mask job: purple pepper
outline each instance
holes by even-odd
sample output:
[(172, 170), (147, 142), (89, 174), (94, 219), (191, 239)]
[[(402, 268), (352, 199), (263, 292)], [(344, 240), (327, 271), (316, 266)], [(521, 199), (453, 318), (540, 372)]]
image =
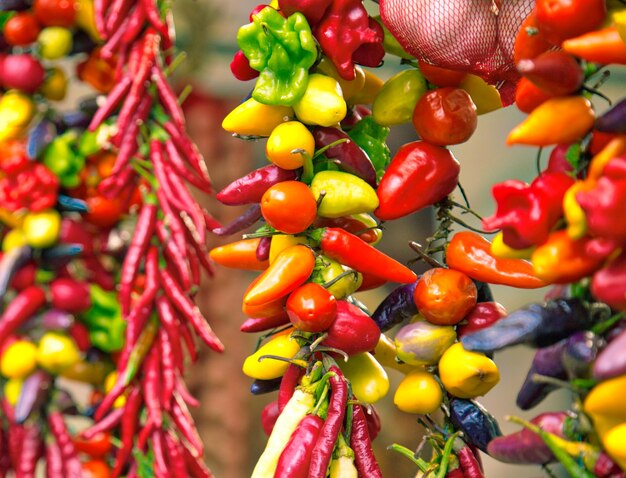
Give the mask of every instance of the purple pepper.
[(502, 434), (497, 421), (494, 417), (477, 402), (469, 400), (455, 398), (450, 401), (450, 418), (452, 423), (457, 429), (462, 431), (464, 436), (464, 440), (470, 445), (474, 446), (484, 452), (486, 452), (488, 444), (494, 439)]
[(338, 128), (328, 127), (316, 127), (313, 132), (315, 140), (316, 148), (322, 148), (344, 138), (346, 141), (327, 149), (324, 154), (328, 158), (336, 161), (340, 169), (346, 172), (356, 175), (373, 187), (377, 184), (376, 170), (370, 159), (367, 155), (348, 135)]
[(270, 187), (280, 182), (297, 179), (297, 174), (295, 170), (286, 170), (274, 165), (269, 165), (264, 167), (257, 169), (231, 183), (219, 192), (216, 197), (219, 201), (226, 205), (242, 205), (260, 202), (263, 195)]
[(14, 418), (16, 423), (20, 424), (24, 423), (31, 413), (48, 401), (48, 398), (52, 381), (52, 377), (47, 373), (41, 370), (37, 370), (26, 379), (23, 384), (14, 411)]
[(419, 312), (414, 302), (413, 295), (418, 281), (413, 283), (400, 286), (393, 290), (379, 305), (372, 315), (372, 318), (376, 323), (382, 332), (390, 329), (394, 326), (410, 318)]
[(593, 365), (592, 374), (595, 379), (604, 380), (612, 378), (626, 373), (626, 328), (604, 348), (598, 355)]
[(606, 344), (605, 340), (600, 336), (591, 331), (581, 331), (575, 333), (568, 338), (562, 354), (561, 361), (565, 369), (569, 379), (582, 378), (590, 378), (591, 372), (591, 368), (600, 351)]
[(626, 133), (626, 97), (613, 106), (606, 112), (596, 119), (594, 128), (599, 131), (610, 133)]
[(272, 237), (270, 236), (266, 236), (261, 238), (257, 247), (256, 252), (256, 258), (261, 262), (268, 260), (270, 252), (271, 243)]
[(228, 236), (240, 232), (256, 223), (262, 216), (260, 204), (252, 204), (243, 214), (236, 218), (227, 225), (216, 228), (211, 231), (218, 236)]
[(553, 345), (539, 349), (535, 354), (530, 368), (523, 384), (518, 393), (516, 402), (518, 407), (523, 410), (528, 410), (539, 404), (547, 395), (558, 388), (556, 385), (535, 381), (534, 376), (536, 374), (562, 380), (566, 379), (567, 375), (561, 359), (562, 355), (567, 343), (566, 339)]

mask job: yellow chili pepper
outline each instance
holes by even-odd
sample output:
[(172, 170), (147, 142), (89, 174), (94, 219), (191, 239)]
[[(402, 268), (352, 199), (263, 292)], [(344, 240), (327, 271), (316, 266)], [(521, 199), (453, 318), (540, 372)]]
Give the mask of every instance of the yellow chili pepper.
[(347, 362), (339, 361), (339, 366), (351, 384), (352, 391), (358, 400), (368, 403), (374, 403), (384, 397), (388, 393), (390, 384), (387, 374), (384, 369), (371, 353), (366, 352), (351, 356)]
[(624, 396), (626, 396), (626, 374), (618, 377), (604, 381), (596, 385), (586, 397), (583, 403), (583, 411), (593, 417), (602, 417), (619, 419), (626, 422), (626, 407), (624, 407)]
[(300, 346), (296, 340), (285, 334), (281, 334), (276, 336), (257, 350), (256, 352), (246, 358), (243, 365), (243, 371), (245, 375), (255, 379), (268, 380), (280, 377), (284, 374), (289, 364), (289, 362), (270, 358), (261, 359), (263, 356), (270, 355), (292, 359), (300, 349)]
[(347, 112), (347, 106), (343, 96), (340, 84), (335, 79), (325, 75), (319, 74), (313, 74), (309, 76), (309, 80), (306, 91), (301, 99), (292, 106), (298, 119), (306, 124), (325, 126), (333, 126), (343, 120)]
[(269, 136), (276, 126), (284, 122), (290, 121), (294, 117), (294, 112), (292, 108), (284, 106), (270, 105), (266, 105), (258, 102), (252, 98), (240, 104), (225, 117), (222, 123), (222, 127), (227, 131), (241, 135), (258, 136)]
[(35, 213), (29, 213), (25, 216), (22, 228), (27, 243), (34, 248), (43, 248), (51, 246), (57, 242), (59, 236), (61, 224), (61, 217), (57, 210), (51, 209)]
[(509, 246), (504, 242), (503, 237), (503, 233), (499, 232), (494, 238), (491, 244), (491, 251), (493, 255), (499, 258), (514, 259), (529, 259), (531, 255), (535, 248), (531, 247), (523, 249), (515, 249)]
[(353, 214), (375, 211), (379, 204), (379, 200), (375, 190), (361, 178), (348, 173), (337, 171), (323, 171), (316, 174), (313, 179), (310, 188), (317, 201), (324, 192), (324, 196), (318, 207), (318, 215), (322, 217), (335, 218)]
[(37, 347), (31, 342), (23, 340), (17, 340), (7, 347), (4, 351), (0, 360), (0, 372), (4, 377), (18, 379), (23, 379), (32, 373), (37, 368)]
[(459, 85), (459, 88), (464, 89), (470, 96), (475, 105), (477, 114), (480, 115), (502, 108), (502, 103), (500, 95), (497, 89), (492, 85), (487, 84), (482, 78), (472, 74), (468, 74)]
[(581, 96), (571, 96), (567, 97), (555, 97), (549, 99), (533, 110), (529, 116), (519, 125), (510, 132), (507, 138), (507, 144), (522, 144), (538, 146), (546, 146), (561, 143), (571, 143), (583, 137), (593, 126), (595, 119), (595, 115), (590, 101)]

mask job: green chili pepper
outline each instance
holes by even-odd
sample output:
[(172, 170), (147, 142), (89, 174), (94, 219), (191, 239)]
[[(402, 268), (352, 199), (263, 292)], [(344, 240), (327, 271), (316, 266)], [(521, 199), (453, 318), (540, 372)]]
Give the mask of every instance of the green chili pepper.
[(391, 160), (391, 154), (386, 142), (390, 128), (377, 124), (372, 116), (366, 116), (355, 125), (348, 133), (351, 139), (362, 149), (366, 152), (377, 172), (377, 179), (380, 180)]
[(116, 293), (103, 290), (99, 286), (91, 284), (90, 289), (91, 301), (92, 305), (88, 311), (82, 315), (82, 319), (88, 327), (91, 343), (105, 352), (112, 352), (120, 350), (123, 346), (124, 342), (126, 323), (122, 317), (121, 310)]
[(291, 106), (303, 96), (308, 82), (308, 70), (315, 62), (318, 54), (316, 43), (305, 17), (300, 13), (295, 13), (287, 18), (271, 7), (266, 7), (252, 17), (253, 22), (240, 28), (237, 37), (238, 44), (248, 59), (252, 68), (260, 72), (259, 76), (252, 94), (254, 99), (263, 104)]
[(77, 133), (73, 131), (69, 131), (54, 139), (46, 149), (43, 156), (43, 162), (47, 168), (57, 176), (61, 185), (67, 188), (72, 188), (78, 186), (80, 182), (79, 174), (85, 164), (85, 157), (78, 154), (72, 147), (77, 139)]
[(379, 124), (385, 126), (390, 126), (410, 122), (412, 118), (415, 106), (421, 97), (427, 90), (426, 80), (418, 69), (411, 68), (400, 72), (389, 79), (378, 93), (372, 105), (372, 115), (374, 120)]
[(337, 171), (321, 171), (315, 175), (310, 187), (316, 200), (320, 201), (318, 208), (318, 215), (322, 217), (334, 218), (366, 212), (371, 212), (378, 207), (379, 202), (375, 190), (361, 178), (348, 173)]

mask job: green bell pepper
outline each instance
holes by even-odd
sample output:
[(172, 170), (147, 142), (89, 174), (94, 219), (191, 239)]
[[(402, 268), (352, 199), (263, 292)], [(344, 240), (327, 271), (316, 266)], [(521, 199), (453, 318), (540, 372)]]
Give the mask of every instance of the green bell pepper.
[(78, 138), (77, 133), (73, 131), (68, 131), (54, 139), (46, 149), (43, 156), (43, 164), (58, 177), (60, 183), (63, 187), (70, 188), (77, 187), (80, 183), (79, 173), (83, 168), (85, 164), (85, 157), (78, 154), (74, 149), (74, 145)]
[(318, 52), (316, 42), (304, 15), (297, 12), (285, 19), (277, 10), (267, 6), (253, 17), (253, 22), (240, 28), (237, 37), (239, 46), (249, 61), (251, 67), (260, 73), (251, 97), (262, 104), (290, 106), (297, 102), (304, 94), (308, 83), (308, 70), (317, 61)]
[(123, 347), (125, 335), (126, 323), (122, 317), (120, 306), (115, 292), (105, 290), (96, 285), (91, 284), (90, 287), (90, 293), (92, 306), (81, 316), (81, 320), (87, 325), (91, 342), (93, 345), (106, 352), (114, 352), (119, 350)]

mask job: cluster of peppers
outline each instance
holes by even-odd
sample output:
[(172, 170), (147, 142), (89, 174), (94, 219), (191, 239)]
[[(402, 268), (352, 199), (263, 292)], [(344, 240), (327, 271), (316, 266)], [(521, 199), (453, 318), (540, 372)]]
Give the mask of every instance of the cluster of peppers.
[[(0, 114), (1, 136), (0, 212), (3, 224), (0, 284), (6, 303), (0, 322), (2, 392), (1, 475), (13, 470), (19, 477), (31, 477), (43, 457), (48, 477), (171, 476), (212, 476), (202, 459), (203, 447), (187, 406), (197, 404), (182, 382), (185, 366), (197, 356), (196, 334), (218, 352), (224, 348), (193, 302), (203, 271), (212, 272), (204, 249), (206, 231), (219, 225), (194, 201), (188, 185), (209, 193), (211, 184), (202, 158), (186, 134), (183, 114), (167, 77), (175, 69), (171, 12), (157, 1), (126, 2), (37, 0), (2, 2), (0, 16), (2, 23), (1, 86), (11, 89), (2, 94)], [(107, 97), (81, 100), (79, 111), (58, 113), (49, 102), (63, 99), (68, 81), (59, 67), (41, 65), (74, 54), (77, 77)], [(64, 381), (84, 382), (93, 390), (87, 408), (66, 391)], [(67, 414), (90, 419), (94, 424), (69, 429), (64, 421)]]
[[(475, 75), (447, 70), (410, 55), (385, 31), (371, 36), (410, 67), (382, 84), (359, 65), (375, 66), (356, 53), (360, 50), (380, 51), (373, 41), (356, 49), (326, 46), (342, 27), (342, 39), (366, 38), (365, 29), (377, 30), (373, 17), (357, 26), (346, 17), (329, 32), (330, 18), (343, 8), (354, 13), (361, 2), (314, 2), (285, 0), (256, 8), (238, 35), (240, 49), (230, 66), (234, 76), (243, 81), (257, 79), (250, 97), (225, 118), (223, 128), (246, 140), (267, 137), (266, 155), (271, 164), (231, 183), (216, 196), (226, 205), (252, 205), (239, 219), (213, 232), (223, 235), (237, 234), (263, 219), (265, 225), (240, 240), (212, 250), (210, 256), (223, 266), (262, 271), (243, 297), (244, 332), (267, 332), (264, 343), (244, 362), (243, 371), (254, 380), (252, 393), (279, 391), (279, 397), (263, 411), (263, 425), (269, 435), (273, 420), (279, 421), (252, 476), (381, 476), (369, 453), (350, 448), (350, 406), (343, 405), (342, 432), (324, 435), (336, 425), (336, 417), (323, 409), (334, 407), (334, 388), (329, 402), (318, 389), (296, 417), (281, 412), (285, 397), (310, 386), (312, 371), (319, 367), (328, 375), (348, 380), (350, 403), (363, 404), (373, 417), (373, 403), (387, 394), (389, 384), (381, 364), (406, 373), (393, 398), (400, 410), (420, 415), (434, 453), (429, 460), (397, 444), (391, 447), (411, 459), (425, 475), (482, 477), (478, 449), (504, 462), (545, 464), (559, 460), (572, 476), (622, 476), (624, 417), (618, 402), (624, 379), (623, 328), (619, 311), (624, 309), (622, 234), (614, 222), (621, 204), (624, 101), (596, 120), (589, 97), (594, 90), (586, 84), (606, 63), (624, 64), (622, 5), (606, 5), (603, 0), (575, 3), (538, 0), (535, 10), (521, 23), (513, 54), (520, 78), (515, 103), (531, 116), (508, 136), (508, 144), (555, 145), (548, 166), (530, 185), (512, 180), (494, 187), (498, 213), (482, 222), (486, 230), (502, 229), (491, 243), (472, 230), (452, 233), (453, 209), (469, 210), (449, 197), (458, 184), (459, 164), (446, 147), (469, 140), (476, 127), (477, 115), (503, 106), (497, 90)], [(550, 391), (565, 385), (580, 395), (582, 411), (545, 413), (528, 422), (517, 419), (526, 429), (503, 438), (495, 419), (473, 399), (488, 392), (500, 379), (491, 357), (495, 351), (520, 343), (539, 349), (517, 399), (522, 410), (536, 406)], [(379, 220), (397, 219), (434, 204), (441, 223), (425, 249), (414, 243), (413, 247), (432, 268), (416, 280), (366, 244), (379, 241)], [(576, 282), (569, 293), (559, 285), (544, 304), (533, 304), (509, 315), (490, 295), (488, 283), (531, 289)], [(392, 159), (383, 145), (389, 126), (412, 121), (420, 140), (404, 145)], [(402, 282), (372, 314), (351, 294), (388, 282)], [(444, 409), (444, 424), (436, 423), (429, 414)], [(382, 333), (400, 324), (393, 340)], [(346, 459), (346, 469), (339, 471), (338, 458)], [(319, 467), (322, 442), (327, 456)], [(443, 264), (432, 257), (443, 251)], [(611, 18), (615, 24), (598, 31)]]

